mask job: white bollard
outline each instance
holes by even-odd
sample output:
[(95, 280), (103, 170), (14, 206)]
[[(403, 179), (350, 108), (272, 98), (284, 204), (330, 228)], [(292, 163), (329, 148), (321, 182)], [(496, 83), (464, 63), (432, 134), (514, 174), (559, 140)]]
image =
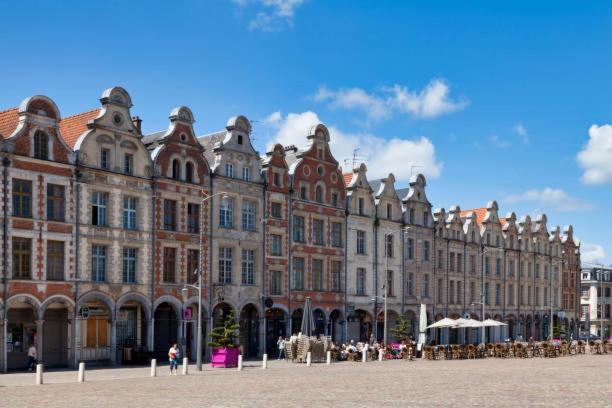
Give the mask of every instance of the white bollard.
[(367, 360), (367, 349), (364, 349), (362, 352), (362, 362), (364, 362), (364, 364)]
[(262, 369), (267, 369), (267, 364), (268, 356), (267, 354), (263, 354)]
[(306, 362), (308, 367), (310, 367), (312, 362), (311, 352), (309, 352), (311, 351), (307, 352), (307, 357)]
[(80, 362), (79, 365), (78, 378), (78, 382), (81, 383), (85, 381), (85, 364), (84, 362)]
[(43, 364), (37, 364), (36, 367), (36, 385), (42, 385), (43, 383)]
[(237, 366), (238, 371), (242, 371), (243, 367), (243, 357), (244, 356), (240, 355), (238, 357), (238, 368)]
[(185, 357), (183, 358), (182, 375), (188, 375), (188, 366), (189, 362), (187, 357)]
[(381, 362), (383, 361), (383, 358), (384, 354), (383, 349), (379, 349), (379, 352), (378, 361)]
[(156, 359), (152, 359), (151, 362), (150, 376), (152, 377), (156, 377), (157, 371), (157, 361)]
[(331, 364), (331, 351), (327, 351), (326, 364), (329, 365)]

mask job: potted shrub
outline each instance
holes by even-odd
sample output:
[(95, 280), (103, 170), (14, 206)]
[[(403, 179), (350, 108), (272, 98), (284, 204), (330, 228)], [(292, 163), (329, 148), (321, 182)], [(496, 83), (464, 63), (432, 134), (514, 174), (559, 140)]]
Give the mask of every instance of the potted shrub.
[(239, 350), (237, 342), (237, 333), (240, 326), (236, 322), (232, 311), (226, 318), (222, 326), (217, 327), (212, 330), (210, 335), (211, 341), (207, 344), (212, 347), (211, 360), (212, 367), (221, 367), (226, 368), (237, 367), (238, 363)]

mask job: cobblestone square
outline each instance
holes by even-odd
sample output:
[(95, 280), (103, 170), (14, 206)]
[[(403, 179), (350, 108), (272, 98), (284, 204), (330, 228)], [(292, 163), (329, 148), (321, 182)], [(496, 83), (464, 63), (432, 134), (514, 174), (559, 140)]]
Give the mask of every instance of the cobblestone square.
[(149, 367), (87, 370), (86, 383), (76, 383), (76, 371), (62, 371), (45, 373), (45, 385), (34, 386), (34, 373), (0, 375), (0, 407), (26, 406), (51, 407), (147, 407), (159, 406), (188, 407), (204, 406), (225, 407), (246, 406), (250, 407), (331, 406), (355, 407), (378, 406), (406, 407), (493, 406), (497, 407), (526, 406), (549, 407), (557, 406), (608, 407), (612, 406), (612, 357), (607, 355), (601, 356), (582, 355), (555, 359), (497, 359), (450, 361), (394, 361), (359, 363), (314, 364), (310, 367), (285, 362), (271, 361), (265, 371), (255, 362), (248, 362), (242, 372), (232, 369), (212, 369), (208, 366), (199, 374), (192, 365), (188, 376), (169, 376), (167, 366), (158, 367), (158, 377), (149, 378)]

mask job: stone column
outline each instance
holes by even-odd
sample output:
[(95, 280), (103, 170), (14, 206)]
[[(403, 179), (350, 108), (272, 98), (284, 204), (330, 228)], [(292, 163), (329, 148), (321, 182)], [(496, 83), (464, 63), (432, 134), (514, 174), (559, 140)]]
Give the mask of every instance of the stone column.
[(2, 336), (3, 334), (2, 340), (0, 343), (2, 349), (1, 353), (2, 359), (0, 367), (1, 367), (3, 372), (6, 373), (7, 371), (7, 350), (6, 346), (7, 336), (7, 329), (8, 321), (9, 320), (5, 319), (2, 322)]
[(266, 324), (265, 313), (261, 313), (262, 317), (259, 320), (259, 352), (259, 356), (262, 356), (267, 353), (266, 344)]
[(72, 320), (73, 330), (72, 328), (73, 333), (72, 344), (72, 364), (73, 368), (77, 368), (80, 358), (81, 340), (80, 335), (81, 337), (81, 325), (82, 320), (75, 316), (76, 317)]
[(117, 354), (116, 333), (116, 321), (117, 320), (113, 319), (110, 322), (110, 361), (112, 365), (118, 364), (117, 363)]
[(44, 321), (43, 319), (35, 320), (36, 324), (36, 337), (35, 344), (37, 351), (37, 359), (40, 364), (44, 361), (43, 348), (43, 333)]
[(148, 325), (147, 326), (147, 347), (148, 351), (152, 352), (154, 349), (154, 323), (155, 323), (153, 318), (151, 318)]

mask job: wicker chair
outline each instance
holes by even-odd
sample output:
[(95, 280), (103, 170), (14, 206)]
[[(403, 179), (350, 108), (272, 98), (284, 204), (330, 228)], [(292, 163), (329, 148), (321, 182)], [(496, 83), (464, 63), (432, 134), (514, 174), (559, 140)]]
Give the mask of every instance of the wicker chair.
[(437, 349), (437, 357), (440, 361), (441, 360), (447, 359), (447, 351), (445, 347), (443, 346), (438, 346)]
[(495, 347), (493, 344), (489, 343), (486, 346), (487, 354), (486, 352), (487, 357), (494, 357), (495, 355)]
[(582, 340), (578, 340), (576, 347), (576, 350), (577, 354), (585, 354), (586, 352), (586, 345), (584, 341)]
[(524, 358), (525, 356), (525, 349), (521, 343), (516, 343), (513, 345), (514, 351), (514, 357), (517, 358)]
[(504, 345), (497, 343), (499, 344), (495, 344), (495, 357), (498, 358), (505, 358), (506, 356), (506, 352), (504, 346)]
[(472, 344), (468, 344), (466, 348), (466, 355), (467, 359), (474, 358), (472, 359), (476, 359), (476, 347)]

